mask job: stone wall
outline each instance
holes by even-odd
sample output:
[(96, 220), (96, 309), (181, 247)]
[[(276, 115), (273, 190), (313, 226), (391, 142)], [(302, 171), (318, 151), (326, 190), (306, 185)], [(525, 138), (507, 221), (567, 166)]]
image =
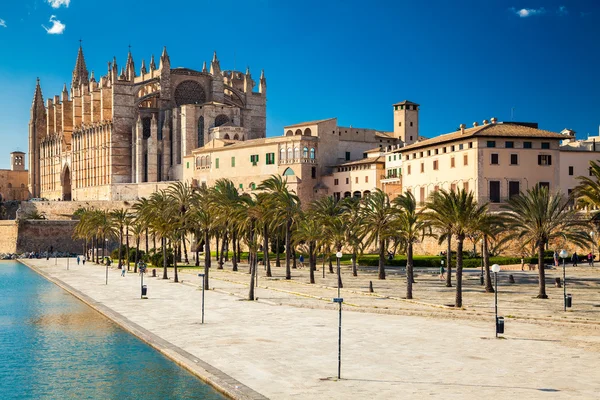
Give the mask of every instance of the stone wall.
[(126, 201), (45, 201), (43, 202), (21, 202), (20, 211), (21, 218), (25, 218), (27, 215), (37, 211), (39, 213), (45, 215), (47, 220), (57, 221), (71, 220), (74, 212), (83, 207), (101, 210), (111, 210), (124, 208), (127, 209), (131, 207), (135, 203)]
[(51, 246), (57, 251), (82, 252), (82, 242), (71, 238), (77, 221), (55, 221), (33, 220), (22, 220), (20, 221), (0, 221), (0, 253), (19, 253), (31, 251), (44, 252)]

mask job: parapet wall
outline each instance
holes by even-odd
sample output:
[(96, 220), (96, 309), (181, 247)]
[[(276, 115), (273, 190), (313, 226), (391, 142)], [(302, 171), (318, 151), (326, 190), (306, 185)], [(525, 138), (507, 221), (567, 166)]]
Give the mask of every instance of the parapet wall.
[(134, 202), (128, 201), (54, 201), (30, 202), (21, 202), (20, 209), (20, 218), (26, 218), (26, 216), (34, 212), (45, 215), (47, 220), (72, 220), (72, 216), (79, 208), (92, 208), (100, 210), (128, 209), (132, 206)]
[(59, 221), (37, 220), (22, 220), (16, 221), (0, 221), (0, 253), (46, 252), (51, 246), (55, 251), (64, 252), (82, 252), (82, 242), (78, 240), (74, 240), (72, 237), (77, 221)]

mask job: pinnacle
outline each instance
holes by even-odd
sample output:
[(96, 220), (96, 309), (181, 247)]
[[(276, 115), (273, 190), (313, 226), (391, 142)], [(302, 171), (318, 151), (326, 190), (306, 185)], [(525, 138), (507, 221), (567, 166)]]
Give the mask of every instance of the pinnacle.
[(212, 62), (217, 62), (218, 60), (217, 56), (217, 52), (215, 50), (214, 52)]

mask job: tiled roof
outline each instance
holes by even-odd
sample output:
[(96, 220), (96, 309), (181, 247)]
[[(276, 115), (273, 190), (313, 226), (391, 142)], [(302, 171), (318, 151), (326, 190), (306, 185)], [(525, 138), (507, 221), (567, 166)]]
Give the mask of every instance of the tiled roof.
[(509, 123), (492, 123), (466, 129), (462, 134), (460, 130), (415, 143), (395, 150), (395, 152), (403, 152), (419, 148), (426, 147), (459, 140), (472, 137), (511, 137), (534, 138), (542, 138), (560, 140), (565, 139), (565, 136), (557, 133)]
[(406, 100), (403, 101), (398, 103), (393, 104), (393, 106), (400, 105), (414, 105), (419, 106), (419, 104)]
[(326, 122), (331, 120), (335, 120), (336, 119), (335, 117), (333, 118), (324, 119), (318, 120), (310, 121), (299, 123), (298, 123), (291, 125), (284, 126), (284, 128), (289, 128), (298, 127), (302, 126), (320, 124), (318, 123)]
[(342, 167), (359, 165), (370, 164), (379, 163), (383, 163), (385, 162), (385, 158), (384, 156), (380, 156), (375, 158), (373, 157), (369, 157), (354, 161), (350, 161), (345, 163), (336, 165), (335, 167)]
[(393, 136), (393, 132), (390, 132), (376, 131), (375, 136), (380, 137), (392, 139), (399, 139)]

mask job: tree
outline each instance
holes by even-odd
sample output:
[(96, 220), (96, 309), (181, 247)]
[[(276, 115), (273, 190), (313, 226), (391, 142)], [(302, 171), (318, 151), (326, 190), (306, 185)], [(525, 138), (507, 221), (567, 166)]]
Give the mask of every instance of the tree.
[(122, 268), (123, 264), (123, 256), (122, 252), (123, 246), (123, 240), (124, 232), (125, 228), (128, 223), (129, 213), (124, 209), (119, 209), (110, 211), (110, 220), (114, 228), (118, 233), (119, 242), (118, 259), (118, 268)]
[(439, 244), (447, 241), (446, 260), (447, 272), (446, 283), (446, 287), (452, 287), (452, 271), (451, 258), (452, 250), (451, 246), (452, 242), (452, 231), (455, 222), (453, 218), (454, 206), (456, 201), (454, 192), (443, 191), (435, 191), (429, 198), (425, 206), (426, 217), (431, 227), (438, 231)]
[(293, 235), (294, 241), (296, 243), (305, 242), (308, 248), (309, 264), (309, 269), (310, 283), (315, 284), (315, 276), (314, 271), (316, 270), (317, 254), (317, 242), (323, 238), (323, 226), (320, 221), (307, 214), (303, 214)]
[(386, 279), (385, 268), (385, 253), (387, 240), (394, 234), (393, 222), (395, 215), (390, 204), (389, 196), (380, 189), (377, 189), (368, 196), (363, 199), (361, 210), (361, 220), (362, 224), (361, 229), (365, 236), (367, 244), (378, 243), (379, 258), (378, 271), (378, 279)]
[(411, 192), (407, 192), (397, 197), (392, 201), (397, 211), (397, 217), (395, 221), (395, 226), (402, 241), (406, 246), (407, 261), (406, 270), (407, 280), (406, 299), (413, 299), (412, 290), (412, 285), (414, 280), (413, 265), (413, 244), (423, 239), (426, 233), (427, 227), (427, 221), (422, 211), (417, 211), (417, 205), (415, 199)]
[(545, 289), (544, 250), (547, 243), (556, 239), (566, 240), (583, 246), (589, 239), (586, 232), (589, 228), (585, 221), (578, 217), (576, 211), (570, 208), (568, 199), (558, 193), (550, 193), (546, 187), (535, 186), (518, 196), (512, 197), (505, 207), (503, 215), (509, 239), (517, 240), (524, 245), (536, 246), (538, 254), (539, 288), (537, 298), (548, 299)]

